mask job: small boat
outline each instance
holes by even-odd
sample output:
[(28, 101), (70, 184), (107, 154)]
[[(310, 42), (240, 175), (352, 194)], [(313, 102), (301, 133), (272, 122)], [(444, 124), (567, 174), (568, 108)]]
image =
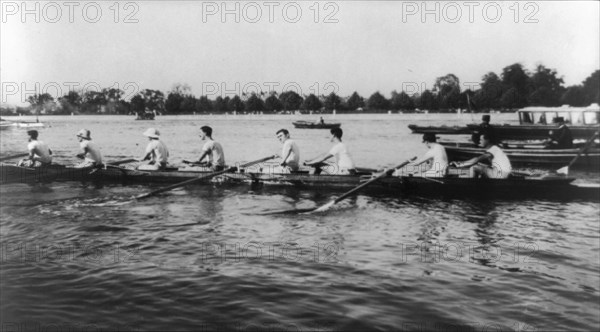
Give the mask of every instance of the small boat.
[(294, 121), (293, 124), (295, 128), (306, 129), (327, 129), (336, 128), (341, 126), (341, 123), (323, 123), (319, 122), (299, 121)]
[[(558, 175), (529, 176), (523, 175), (512, 176), (507, 179), (481, 179), (465, 178), (454, 174), (444, 178), (426, 178), (415, 176), (397, 176), (384, 178), (368, 187), (368, 192), (394, 196), (413, 194), (429, 196), (449, 196), (482, 198), (492, 196), (533, 198), (542, 197), (554, 197), (562, 199), (571, 199), (575, 197), (589, 198), (600, 201), (600, 185), (585, 186), (570, 184), (575, 178)], [(40, 168), (27, 168), (0, 164), (0, 184), (60, 181), (80, 181), (115, 182), (123, 184), (138, 183), (175, 183), (211, 174), (208, 169), (203, 168), (185, 169), (174, 169), (159, 171), (143, 171), (122, 167), (77, 169), (56, 165)], [(243, 185), (265, 185), (264, 188), (275, 187), (290, 187), (311, 190), (346, 190), (357, 186), (372, 175), (371, 173), (360, 173), (356, 175), (315, 175), (306, 170), (290, 174), (263, 172), (257, 167), (250, 167), (237, 172), (227, 173), (208, 180), (212, 183)]]
[(155, 113), (150, 111), (146, 111), (139, 114), (137, 112), (135, 120), (154, 120), (155, 118)]
[(20, 128), (40, 128), (45, 126), (43, 123), (39, 122), (14, 122), (13, 126)]
[(13, 122), (5, 120), (0, 118), (0, 130), (5, 129), (12, 128), (14, 126)]
[(408, 125), (408, 127), (414, 133), (418, 133), (423, 134), (427, 133), (440, 134), (452, 135), (467, 134), (471, 134), (472, 130), (465, 126), (420, 126), (412, 124)]
[[(576, 157), (580, 150), (575, 148), (571, 149), (557, 149), (527, 148), (523, 145), (508, 145), (502, 149), (506, 154), (513, 165), (530, 166), (556, 167), (565, 166)], [(471, 143), (445, 142), (439, 142), (445, 147), (449, 160), (454, 161), (466, 160), (482, 154), (485, 152), (484, 148), (476, 146)], [(573, 166), (575, 168), (600, 171), (600, 149), (597, 145), (590, 148), (577, 160)]]

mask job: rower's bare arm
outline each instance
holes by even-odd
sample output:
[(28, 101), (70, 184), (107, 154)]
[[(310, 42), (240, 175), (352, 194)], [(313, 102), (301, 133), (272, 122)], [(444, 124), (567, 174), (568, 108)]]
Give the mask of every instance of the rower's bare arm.
[(309, 166), (323, 162), (332, 157), (334, 156), (328, 153), (326, 153), (310, 161), (304, 162), (306, 163), (304, 164)]
[(201, 163), (204, 158), (208, 155), (209, 151), (207, 150), (208, 151), (203, 151), (202, 155), (200, 157), (197, 162), (200, 163)]

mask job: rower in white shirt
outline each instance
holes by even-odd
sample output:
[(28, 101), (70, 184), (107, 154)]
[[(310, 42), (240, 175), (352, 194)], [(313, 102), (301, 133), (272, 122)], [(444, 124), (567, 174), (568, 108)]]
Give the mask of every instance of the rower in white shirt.
[(85, 160), (74, 167), (76, 168), (82, 168), (102, 165), (102, 157), (100, 149), (97, 146), (91, 139), (91, 132), (86, 129), (82, 129), (78, 132), (77, 137), (80, 143), (80, 152), (77, 157)]
[(295, 141), (290, 138), (289, 131), (285, 129), (281, 129), (276, 132), (276, 136), (281, 143), (283, 144), (281, 156), (282, 161), (279, 165), (283, 168), (282, 171), (298, 171), (299, 167), (299, 163), (300, 155), (299, 149)]
[(148, 164), (141, 165), (137, 168), (140, 170), (162, 170), (166, 168), (168, 162), (169, 152), (164, 142), (158, 139), (160, 135), (159, 131), (154, 128), (148, 128), (142, 135), (147, 136), (150, 142), (148, 144), (145, 151), (145, 155), (139, 161), (150, 160)]
[(330, 129), (331, 136), (330, 140), (334, 145), (329, 152), (304, 163), (306, 166), (317, 166), (330, 158), (335, 157), (336, 163), (336, 170), (328, 173), (343, 175), (354, 174), (356, 173), (354, 161), (353, 160), (346, 145), (342, 141), (343, 130), (339, 127)]

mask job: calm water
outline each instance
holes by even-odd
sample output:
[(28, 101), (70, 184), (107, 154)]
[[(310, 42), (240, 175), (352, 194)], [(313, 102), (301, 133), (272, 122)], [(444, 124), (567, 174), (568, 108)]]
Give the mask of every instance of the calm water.
[[(178, 189), (134, 204), (127, 198), (159, 186), (101, 186), (72, 182), (31, 186), (22, 184), (0, 186), (1, 284), (1, 331), (118, 331), (141, 330), (337, 331), (341, 330), (496, 331), (600, 330), (600, 238), (599, 201), (509, 200), (492, 201), (409, 197), (384, 197), (357, 195), (324, 214), (259, 216), (265, 210), (308, 207), (328, 202), (336, 193), (215, 184)], [(291, 120), (318, 118), (306, 116), (268, 116), (160, 117), (153, 122), (134, 121), (127, 117), (41, 117), (49, 126), (40, 130), (40, 138), (50, 144), (60, 163), (74, 163), (78, 144), (74, 134), (83, 127), (89, 129), (108, 161), (141, 155), (147, 140), (141, 134), (150, 125), (159, 129), (175, 163), (198, 156), (202, 144), (198, 137), (199, 125), (213, 125), (215, 138), (222, 143), (229, 163), (254, 160), (280, 151), (274, 132), (281, 127), (290, 128), (305, 160), (329, 149), (327, 131), (291, 129)], [(418, 135), (411, 135), (406, 124), (461, 124), (471, 122), (471, 115), (337, 115), (357, 164), (366, 167), (389, 166), (426, 151)], [(9, 129), (0, 132), (2, 156), (24, 151), (26, 143), (25, 129)], [(600, 182), (597, 174), (575, 173), (586, 182)], [(493, 115), (492, 122), (513, 120), (514, 114)]]

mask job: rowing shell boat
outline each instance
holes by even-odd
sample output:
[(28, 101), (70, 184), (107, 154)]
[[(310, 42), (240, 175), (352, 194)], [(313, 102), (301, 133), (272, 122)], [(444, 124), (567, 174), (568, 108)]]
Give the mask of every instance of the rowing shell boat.
[[(550, 167), (563, 166), (569, 163), (578, 154), (580, 149), (544, 149), (536, 148), (532, 149), (528, 148), (505, 148), (503, 150), (508, 157), (512, 164), (526, 166), (541, 166)], [(485, 149), (481, 147), (476, 147), (471, 143), (460, 143), (440, 142), (445, 148), (450, 161), (455, 161), (466, 160), (480, 155), (484, 153)], [(573, 166), (576, 168), (598, 171), (600, 166), (600, 148), (596, 147), (592, 147), (583, 154), (577, 160)]]
[[(571, 183), (575, 178), (556, 175), (534, 176), (513, 176), (506, 179), (477, 179), (455, 176), (441, 178), (428, 178), (412, 176), (387, 177), (371, 185), (367, 191), (371, 192), (389, 194), (395, 196), (400, 194), (437, 195), (466, 197), (495, 197), (499, 196), (513, 198), (553, 197), (570, 199), (578, 197), (589, 198), (600, 201), (600, 186), (595, 185), (587, 186), (575, 185)], [(143, 171), (120, 167), (77, 169), (57, 166), (34, 169), (0, 164), (1, 184), (59, 181), (95, 181), (127, 184), (176, 183), (212, 173), (209, 169), (176, 169), (161, 171)], [(238, 172), (227, 173), (210, 180), (211, 183), (220, 183), (283, 186), (303, 189), (332, 190), (346, 189), (355, 187), (371, 177), (371, 173), (364, 173), (356, 175), (317, 175), (304, 171), (289, 174), (266, 172), (262, 172), (258, 169), (249, 168)]]

